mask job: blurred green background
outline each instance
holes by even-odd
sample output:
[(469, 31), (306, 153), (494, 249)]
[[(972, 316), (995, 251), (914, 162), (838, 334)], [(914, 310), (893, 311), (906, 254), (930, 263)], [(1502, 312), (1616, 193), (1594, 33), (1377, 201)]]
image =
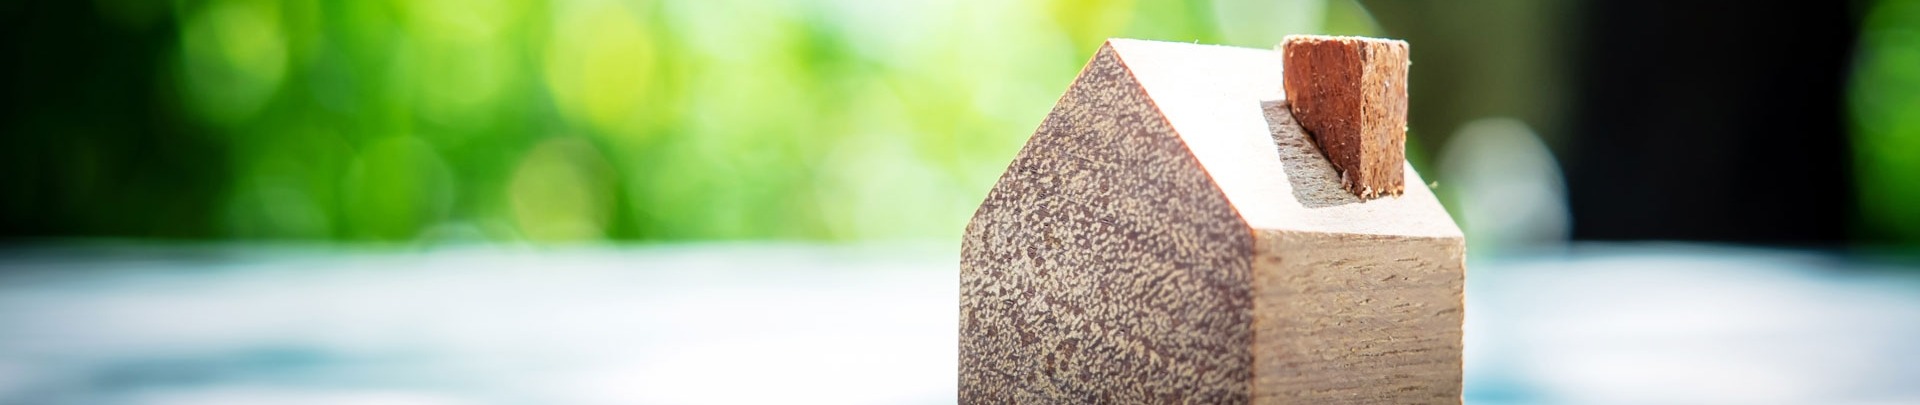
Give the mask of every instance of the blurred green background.
[[(1467, 34), (1417, 40), (1413, 161), (1423, 167), (1456, 128), (1481, 116), (1513, 117), (1532, 125), (1549, 146), (1564, 149), (1569, 71), (1556, 44), (1568, 38), (1569, 6), (1554, 2), (1485, 1), (1451, 6), (1389, 2), (1320, 1), (1006, 0), (967, 1), (793, 0), (96, 0), (65, 2), (7, 2), (9, 112), (0, 156), (5, 236), (368, 241), (532, 241), (798, 239), (950, 239), (1083, 63), (1107, 36), (1266, 47), (1290, 32), (1412, 36), (1437, 30)], [(1920, 242), (1920, 23), (1916, 1), (1861, 2), (1861, 44), (1848, 102), (1859, 196), (1850, 234), (1868, 241)]]
[[(816, 1), (638, 0), (200, 1), (100, 0), (76, 8), (89, 36), (34, 45), (77, 48), (51, 52), (87, 54), (86, 81), (35, 83), (61, 99), (13, 122), (6, 157), (9, 175), (5, 216), (29, 233), (174, 238), (398, 240), (588, 240), (952, 238), (1021, 143), (1104, 37), (1129, 36), (1266, 46), (1281, 33), (1322, 29), (1371, 34), (1370, 22), (1352, 5), (1323, 12), (1317, 1), (1283, 5), (1326, 16), (1224, 35), (1222, 16), (1256, 27), (1267, 13), (1217, 13), (1208, 4), (1161, 1)], [(73, 34), (46, 26), (35, 35)]]

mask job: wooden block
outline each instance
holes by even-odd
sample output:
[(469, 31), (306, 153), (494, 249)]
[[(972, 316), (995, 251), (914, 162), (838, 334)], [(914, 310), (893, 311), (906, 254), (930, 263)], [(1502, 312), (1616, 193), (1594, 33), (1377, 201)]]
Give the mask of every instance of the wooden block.
[[(1364, 201), (1343, 189), (1339, 175), (1295, 121), (1280, 92), (1282, 53), (1265, 50), (1115, 39), (1102, 46), (1019, 153), (968, 224), (962, 247), (959, 381), (961, 403), (1459, 403), (1464, 238), (1429, 189), (1415, 186), (1399, 198)], [(1406, 183), (1425, 184), (1411, 168), (1402, 171)]]
[(1342, 174), (1345, 187), (1365, 200), (1385, 195), (1400, 195), (1404, 188), (1401, 171), (1404, 160), (1409, 60), (1408, 45), (1404, 41), (1357, 37), (1294, 35), (1285, 38), (1281, 47), (1284, 54), (1284, 88), (1295, 115)]

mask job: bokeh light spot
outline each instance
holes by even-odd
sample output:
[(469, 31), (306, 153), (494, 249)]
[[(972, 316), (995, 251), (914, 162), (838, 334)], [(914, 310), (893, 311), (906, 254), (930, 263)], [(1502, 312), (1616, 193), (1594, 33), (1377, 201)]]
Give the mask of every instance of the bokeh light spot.
[(494, 121), (493, 108), (502, 96), (513, 84), (518, 72), (517, 66), (510, 57), (515, 50), (510, 46), (429, 40), (408, 41), (396, 57), (404, 61), (402, 65), (409, 68), (407, 83), (414, 86), (414, 106), (429, 120), (438, 124), (462, 129), (483, 128)]
[(413, 136), (397, 136), (379, 140), (361, 150), (349, 167), (343, 188), (349, 223), (354, 234), (364, 239), (396, 241), (413, 239), (421, 230), (437, 225), (445, 219), (454, 200), (455, 180), (451, 171), (431, 145)]
[(474, 42), (485, 42), (493, 39), (516, 24), (516, 19), (523, 11), (519, 5), (525, 2), (505, 0), (394, 0), (395, 5), (404, 11), (408, 27), (417, 34), (428, 36)]
[(645, 117), (638, 113), (649, 90), (649, 80), (654, 77), (655, 47), (635, 10), (623, 3), (590, 0), (568, 3), (557, 13), (546, 62), (546, 80), (562, 113), (570, 119), (610, 134), (637, 135)]
[(285, 74), (288, 52), (277, 5), (272, 1), (217, 1), (203, 6), (183, 24), (181, 55), (183, 82), (195, 110), (211, 121), (230, 124), (249, 118), (259, 111), (277, 90)]
[(515, 169), (508, 187), (508, 197), (515, 222), (522, 235), (530, 240), (546, 242), (594, 240), (603, 238), (613, 212), (614, 198), (613, 169), (587, 139), (575, 137), (559, 137), (544, 141), (530, 151)]
[(1212, 3), (1213, 13), (1222, 35), (1228, 44), (1262, 48), (1269, 48), (1279, 43), (1288, 34), (1318, 33), (1328, 12), (1326, 0), (1219, 0)]
[(1870, 10), (1864, 23), (1849, 101), (1855, 133), (1852, 137), (1855, 175), (1858, 180), (1861, 226), (1870, 237), (1908, 241), (1920, 241), (1920, 193), (1920, 181), (1914, 181), (1920, 170), (1920, 120), (1920, 1), (1881, 1)]

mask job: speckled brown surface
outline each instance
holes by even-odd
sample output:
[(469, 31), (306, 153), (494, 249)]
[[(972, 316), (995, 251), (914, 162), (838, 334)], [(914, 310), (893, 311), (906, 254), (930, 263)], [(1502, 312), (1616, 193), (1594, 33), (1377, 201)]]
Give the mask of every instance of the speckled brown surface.
[(1372, 38), (1297, 35), (1287, 37), (1281, 46), (1285, 56), (1285, 89), (1295, 115), (1342, 174), (1346, 188), (1364, 199), (1401, 194), (1407, 107), (1408, 45), (1403, 41)]
[[(1431, 192), (1420, 186), (1397, 198), (1363, 200), (1343, 190), (1336, 170), (1312, 144), (1279, 95), (1280, 53), (1264, 50), (1116, 39), (1103, 46), (1008, 168), (969, 224), (961, 252), (960, 397), (962, 403), (1443, 403), (1459, 402), (1459, 321), (1464, 239)], [(1424, 184), (1413, 170), (1405, 169), (1404, 183)]]
[(1249, 270), (1252, 245), (1249, 232), (1127, 71), (1112, 48), (1103, 46), (1027, 144), (967, 226), (961, 267), (960, 400), (968, 403), (1245, 403), (1250, 370)]

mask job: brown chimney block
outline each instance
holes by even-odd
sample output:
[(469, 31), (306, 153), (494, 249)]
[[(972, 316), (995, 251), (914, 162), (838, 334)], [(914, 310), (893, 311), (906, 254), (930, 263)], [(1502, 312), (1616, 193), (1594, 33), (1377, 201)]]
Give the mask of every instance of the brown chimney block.
[(1363, 200), (1386, 195), (1400, 195), (1404, 192), (1403, 174), (1407, 105), (1408, 45), (1405, 41), (1373, 38), (1306, 35), (1294, 35), (1285, 38), (1281, 47), (1284, 54), (1284, 89), (1294, 115), (1341, 174), (1343, 186)]

